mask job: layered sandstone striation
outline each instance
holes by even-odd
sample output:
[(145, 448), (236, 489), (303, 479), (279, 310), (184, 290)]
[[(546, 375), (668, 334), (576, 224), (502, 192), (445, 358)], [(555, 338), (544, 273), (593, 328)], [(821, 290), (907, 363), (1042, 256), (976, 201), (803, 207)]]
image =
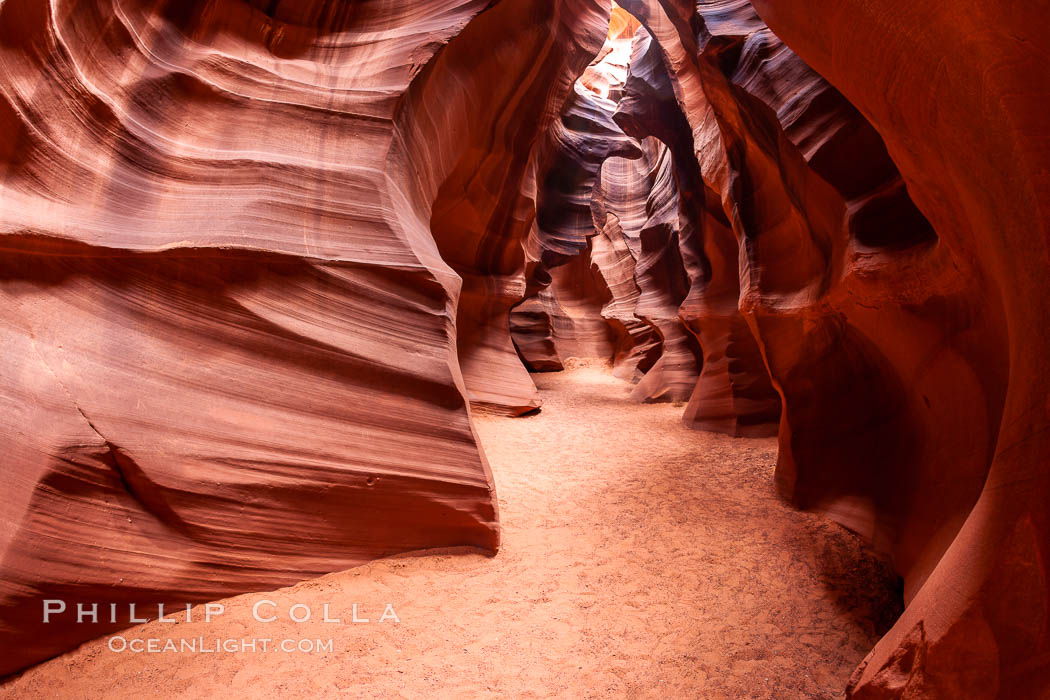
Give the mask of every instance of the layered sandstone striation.
[[(853, 694), (865, 698), (894, 697), (901, 694), (982, 697), (1038, 697), (1050, 692), (1050, 583), (1050, 472), (1046, 469), (1050, 447), (1050, 375), (1045, 364), (1050, 220), (1050, 144), (1047, 140), (1046, 108), (1050, 101), (1046, 5), (960, 2), (947, 7), (935, 2), (888, 2), (876, 14), (863, 2), (831, 3), (758, 0), (754, 6), (800, 55), (847, 96), (881, 133), (912, 197), (936, 230), (939, 245), (903, 260), (872, 256), (866, 267), (866, 323), (886, 375), (896, 380), (901, 429), (883, 437), (911, 468), (891, 505), (915, 531), (904, 538), (918, 554), (910, 558), (925, 577), (922, 587), (910, 586), (909, 607), (853, 680)], [(799, 461), (795, 482), (818, 499), (834, 493), (819, 462), (811, 472)], [(923, 549), (919, 541), (937, 521), (944, 523)]]
[[(495, 551), (499, 537), (492, 480), (471, 424), (468, 400), (514, 412), (536, 406), (535, 390), (511, 347), (506, 311), (525, 294), (522, 238), (529, 227), (529, 155), (605, 38), (610, 7), (586, 0), (429, 3), (82, 1), (0, 3), (2, 163), (0, 246), (3, 345), (0, 430), (7, 444), (3, 473), (9, 485), (0, 514), (0, 628), (6, 641), (0, 673), (13, 671), (108, 630), (108, 604), (140, 603), (138, 614), (156, 614), (142, 603), (204, 600), (279, 586), (399, 551), (457, 544)], [(101, 604), (100, 624), (40, 623), (42, 598)]]
[(429, 3), (227, 0), (0, 1), (0, 256), (0, 369), (8, 495), (0, 509), (0, 630), (10, 642), (0, 673), (18, 670), (117, 625), (39, 624), (42, 598), (101, 604), (200, 601), (288, 584), (399, 551), (460, 544), (494, 552), (500, 542), (493, 482), (470, 420), (472, 409), (520, 416), (541, 406), (530, 371), (560, 371), (571, 357), (607, 359), (638, 401), (684, 401), (686, 426), (741, 436), (779, 435), (776, 486), (794, 505), (826, 514), (876, 543), (903, 579), (906, 611), (850, 681), (853, 697), (1038, 697), (1050, 691), (1050, 403), (1050, 373), (1043, 366), (1050, 207), (1046, 9), (1038, 4), (884, 0), (877, 13), (866, 0), (622, 0), (514, 0)]
[(630, 134), (639, 138), (651, 136), (665, 143), (671, 155), (675, 188), (678, 193), (678, 227), (679, 252), (689, 284), (686, 297), (679, 303), (678, 316), (696, 337), (702, 349), (701, 372), (682, 420), (690, 427), (742, 436), (767, 436), (776, 434), (781, 400), (772, 387), (758, 346), (739, 309), (738, 241), (726, 217), (721, 200), (712, 183), (703, 179), (691, 127), (680, 107), (661, 47), (645, 29), (634, 37), (633, 54), (623, 96), (614, 119)]
[[(738, 272), (739, 307), (782, 401), (777, 482), (782, 492), (802, 507), (823, 511), (871, 539), (889, 555), (904, 579), (905, 614), (856, 675), (850, 687), (855, 696), (1036, 697), (1048, 689), (1047, 481), (1046, 373), (1034, 364), (1047, 311), (1038, 290), (1048, 271), (1045, 229), (1047, 149), (1039, 127), (1050, 93), (1045, 65), (1046, 38), (1034, 29), (1047, 14), (1033, 6), (1004, 13), (976, 2), (946, 9), (934, 3), (895, 3), (875, 14), (863, 1), (842, 4), (760, 0), (753, 4), (798, 54), (771, 33), (749, 2), (624, 1), (660, 47), (677, 103), (689, 125), (706, 192), (705, 229), (729, 228), (740, 246), (709, 251), (710, 271)], [(729, 333), (700, 317), (698, 333)]]
[(679, 308), (692, 283), (681, 258), (679, 199), (672, 158), (666, 144), (643, 133), (624, 133), (620, 117), (638, 23), (622, 9), (615, 8), (608, 40), (599, 55), (577, 83), (575, 98), (551, 133), (547, 174), (537, 202), (537, 226), (528, 238), (527, 253), (532, 263), (528, 297), (511, 315), (516, 345), (526, 365), (535, 369), (558, 367), (563, 357), (599, 358), (612, 362), (617, 375), (638, 384), (632, 398), (638, 401), (667, 400), (684, 401), (693, 393), (699, 371), (699, 347), (679, 316)]
[[(679, 318), (679, 306), (688, 292), (689, 280), (684, 267), (679, 247), (678, 190), (673, 175), (672, 157), (666, 146), (654, 138), (643, 138), (639, 143), (643, 156), (635, 160), (609, 159), (603, 168), (602, 189), (595, 199), (595, 210), (606, 218), (605, 234), (613, 233), (608, 224), (614, 222), (634, 263), (631, 270), (637, 293), (630, 306), (631, 316), (649, 328), (660, 348), (659, 356), (639, 379), (632, 396), (637, 401), (668, 400), (683, 401), (689, 398), (697, 380), (699, 351), (692, 336)], [(645, 347), (635, 340), (636, 347)]]

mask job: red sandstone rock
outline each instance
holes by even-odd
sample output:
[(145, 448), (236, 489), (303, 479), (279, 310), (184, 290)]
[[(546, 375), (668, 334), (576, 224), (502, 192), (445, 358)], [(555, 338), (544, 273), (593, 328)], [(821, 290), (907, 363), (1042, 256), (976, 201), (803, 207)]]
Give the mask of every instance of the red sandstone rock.
[(742, 243), (741, 305), (784, 402), (777, 478), (782, 491), (803, 507), (819, 509), (871, 538), (890, 555), (905, 581), (906, 612), (853, 681), (856, 696), (1036, 697), (1048, 690), (1046, 553), (1047, 442), (1037, 437), (1047, 424), (1029, 409), (1045, 403), (1046, 374), (1025, 359), (1040, 354), (1031, 333), (1047, 320), (1039, 285), (1046, 282), (1047, 255), (1038, 212), (1047, 209), (1044, 182), (1048, 152), (1036, 126), (1050, 95), (1045, 65), (1036, 58), (1048, 42), (1035, 30), (1046, 10), (991, 11), (977, 2), (947, 9), (933, 3), (896, 3), (875, 13), (862, 1), (842, 4), (763, 0), (755, 3), (787, 41), (853, 100), (852, 105), (769, 32), (746, 2), (693, 2), (625, 2), (664, 49), (679, 102), (691, 126), (704, 180), (720, 195), (727, 220)]
[[(885, 372), (900, 383), (901, 429), (887, 436), (896, 449), (906, 449), (914, 472), (897, 485), (908, 514), (908, 541), (927, 533), (921, 522), (935, 520), (946, 504), (953, 507), (915, 564), (929, 574), (920, 589), (912, 586), (908, 608), (853, 680), (853, 695), (867, 699), (898, 696), (1041, 697), (1050, 692), (1050, 634), (1048, 630), (1050, 538), (1050, 472), (1046, 469), (1050, 447), (1050, 377), (1045, 362), (1050, 201), (1050, 151), (1045, 123), (1050, 97), (1046, 6), (1039, 3), (885, 2), (876, 13), (864, 2), (827, 3), (759, 0), (754, 4), (776, 32), (850, 99), (878, 129), (913, 198), (938, 233), (938, 245), (921, 256), (869, 255), (853, 258), (859, 327), (872, 334), (884, 354)], [(799, 465), (797, 481), (820, 495), (827, 491)]]
[(649, 322), (637, 316), (636, 311), (641, 292), (636, 275), (637, 262), (624, 233), (624, 223), (630, 224), (623, 210), (612, 211), (610, 196), (612, 191), (627, 192), (627, 187), (613, 187), (610, 182), (615, 164), (622, 163), (629, 178), (634, 173), (633, 164), (639, 162), (615, 157), (607, 160), (603, 165), (600, 182), (592, 201), (596, 229), (601, 232), (592, 239), (591, 259), (595, 270), (600, 273), (609, 292), (609, 299), (601, 309), (601, 316), (610, 325), (616, 338), (612, 359), (614, 376), (636, 383), (652, 368), (663, 352), (663, 344), (658, 330)]
[[(617, 104), (614, 100), (625, 77), (630, 50), (630, 34), (620, 37), (614, 28), (604, 48), (578, 82), (558, 121), (553, 125), (535, 157), (537, 165), (536, 223), (526, 241), (526, 254), (530, 264), (526, 298), (538, 297), (538, 301), (524, 303), (513, 313), (511, 325), (523, 331), (516, 346), (526, 364), (537, 369), (554, 367), (567, 357), (611, 359), (624, 333), (615, 321), (613, 327), (603, 316), (603, 307), (613, 300), (609, 285), (622, 285), (624, 275), (607, 268), (614, 260), (605, 256), (606, 271), (616, 280), (607, 283), (602, 269), (591, 264), (591, 239), (599, 234), (592, 206), (603, 163), (611, 157), (637, 158), (642, 154), (636, 142), (625, 135), (612, 119)], [(630, 28), (621, 10), (617, 16), (627, 32)], [(544, 341), (548, 326), (551, 330), (552, 346)]]
[[(499, 541), (491, 478), (470, 424), (468, 405), (517, 415), (540, 405), (525, 368), (553, 371), (571, 356), (609, 358), (641, 399), (691, 397), (685, 423), (732, 434), (765, 435), (779, 419), (778, 486), (799, 506), (825, 512), (888, 551), (905, 582), (906, 612), (850, 682), (854, 697), (1040, 697), (1050, 691), (1049, 374), (1043, 366), (1050, 209), (1046, 11), (1042, 6), (888, 0), (875, 12), (865, 0), (755, 0), (754, 5), (797, 53), (772, 34), (747, 0), (624, 0), (602, 48), (609, 8), (596, 0), (457, 2), (410, 10), (392, 3), (3, 1), (0, 5), (0, 122), (9, 136), (0, 147), (0, 294), (4, 299), (0, 434), (7, 438), (9, 494), (0, 512), (0, 630), (10, 642), (1, 674), (54, 654), (108, 627), (39, 626), (40, 598), (109, 602), (201, 600), (281, 585), (397, 551), (460, 543), (494, 550)], [(704, 359), (700, 380), (687, 329), (699, 339)]]
[[(683, 400), (692, 392), (698, 371), (695, 342), (678, 317), (678, 307), (690, 287), (678, 245), (678, 197), (667, 147), (652, 138), (641, 142), (624, 136), (613, 119), (627, 74), (634, 24), (626, 23), (622, 29), (613, 28), (602, 52), (579, 80), (576, 96), (552, 134), (550, 169), (539, 199), (538, 226), (530, 238), (530, 257), (537, 261), (530, 284), (536, 291), (551, 284), (514, 325), (523, 330), (518, 349), (529, 366), (557, 366), (557, 356), (596, 357), (613, 361), (617, 375), (639, 383), (634, 395), (638, 401), (662, 399)], [(545, 327), (552, 328), (553, 345), (534, 342), (545, 337)]]
[(7, 445), (0, 568), (0, 630), (6, 641), (1, 674), (52, 655), (113, 626), (40, 626), (40, 599), (101, 602), (204, 600), (286, 584), (397, 551), (451, 545), (498, 546), (497, 517), (491, 479), (470, 423), (466, 397), (518, 411), (535, 405), (534, 388), (514, 358), (505, 312), (525, 291), (520, 239), (529, 228), (526, 167), (532, 149), (604, 38), (609, 9), (600, 2), (509, 0), (491, 8), (472, 0), (433, 4), (284, 2), (40, 2), (5, 0), (0, 6), (2, 217), (0, 293), (4, 300), (0, 431)]
[(614, 158), (607, 161), (604, 168), (601, 194), (603, 210), (616, 218), (620, 232), (636, 262), (632, 269), (634, 283), (638, 291), (631, 303), (630, 311), (633, 317), (649, 325), (659, 335), (660, 356), (645, 373), (631, 397), (639, 401), (664, 400), (683, 401), (688, 398), (696, 383), (698, 372), (696, 342), (678, 317), (678, 307), (688, 292), (689, 284), (679, 249), (678, 193), (672, 170), (671, 156), (666, 146), (652, 137), (640, 141), (643, 157), (633, 160)]
[(739, 310), (738, 242), (726, 219), (718, 196), (703, 180), (694, 147), (692, 131), (679, 105), (659, 46), (646, 30), (636, 33), (629, 75), (614, 119), (633, 137), (656, 136), (668, 146), (674, 165), (679, 208), (678, 234), (680, 255), (689, 281), (688, 292), (677, 313), (700, 342), (703, 352), (702, 371), (682, 420), (690, 427), (738, 435), (763, 436), (776, 434), (781, 400), (772, 387), (759, 349)]
[[(514, 415), (532, 410), (540, 405), (536, 389), (516, 354), (510, 337), (509, 311), (526, 294), (524, 242), (536, 222), (537, 174), (549, 156), (544, 136), (575, 103), (574, 77), (599, 48), (605, 32), (604, 16), (584, 2), (567, 3), (564, 16), (557, 16), (540, 4), (517, 2), (480, 16), (467, 30), (471, 37), (456, 44), (465, 47), (461, 52), (443, 52), (433, 66), (447, 71), (449, 84), (436, 82), (421, 107), (405, 106), (406, 112), (429, 116), (446, 99), (438, 90), (452, 89), (457, 123), (433, 122), (430, 138), (435, 145), (453, 137), (458, 159), (452, 172), (442, 181), (428, 222), (442, 258), (463, 278), (456, 318), (458, 357), (471, 403), (478, 408)], [(546, 60), (542, 73), (527, 73), (531, 61)], [(563, 45), (547, 47), (548, 31)], [(502, 44), (484, 38), (486, 32), (502, 39)], [(543, 28), (557, 21), (551, 31)], [(519, 28), (508, 32), (503, 25)]]

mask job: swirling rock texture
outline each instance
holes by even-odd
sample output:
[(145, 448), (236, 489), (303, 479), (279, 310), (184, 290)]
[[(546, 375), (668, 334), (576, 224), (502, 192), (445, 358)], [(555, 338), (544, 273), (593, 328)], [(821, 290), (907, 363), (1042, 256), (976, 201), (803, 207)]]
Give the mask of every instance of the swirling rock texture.
[(555, 344), (553, 321), (551, 315), (551, 302), (543, 298), (546, 292), (540, 292), (537, 296), (531, 297), (516, 305), (509, 315), (508, 323), (514, 346), (524, 367), (531, 372), (560, 371), (564, 369), (564, 364)]
[(691, 286), (679, 249), (678, 194), (668, 147), (653, 138), (626, 136), (616, 121), (629, 68), (637, 21), (616, 21), (628, 14), (616, 7), (608, 40), (597, 58), (578, 81), (574, 99), (549, 138), (548, 170), (537, 203), (537, 226), (528, 240), (528, 256), (534, 262), (529, 286), (537, 296), (521, 304), (512, 324), (522, 336), (516, 347), (527, 365), (535, 369), (558, 367), (562, 357), (600, 358), (612, 361), (617, 375), (639, 383), (632, 395), (638, 401), (687, 399), (694, 389), (698, 372), (699, 347), (680, 319), (678, 307)]
[(626, 74), (625, 47), (628, 54), (630, 39), (620, 38), (616, 32), (628, 32), (622, 9), (616, 15), (622, 25), (609, 28), (613, 33), (595, 60), (577, 82), (564, 111), (547, 134), (536, 156), (537, 169), (536, 220), (525, 242), (528, 273), (526, 300), (512, 313), (512, 326), (522, 334), (515, 346), (528, 367), (538, 369), (559, 366), (563, 357), (611, 357), (616, 340), (615, 332), (602, 317), (602, 309), (610, 299), (610, 291), (600, 269), (591, 265), (591, 239), (597, 235), (592, 207), (593, 193), (599, 185), (603, 162), (614, 156), (638, 158), (640, 149), (612, 120), (622, 76)]
[(636, 167), (644, 169), (646, 160), (613, 157), (605, 161), (591, 203), (595, 226), (600, 233), (592, 239), (591, 257), (596, 270), (600, 271), (609, 291), (609, 300), (601, 310), (601, 316), (612, 328), (617, 341), (612, 358), (615, 376), (637, 383), (659, 359), (663, 351), (662, 343), (658, 330), (650, 323), (638, 316), (636, 312), (641, 293), (637, 276), (637, 247), (629, 244), (625, 228), (636, 229), (644, 220), (644, 212), (636, 209), (645, 204), (647, 192), (640, 197), (632, 196), (634, 177), (645, 177)]
[[(1048, 10), (1043, 3), (886, 2), (877, 11), (867, 2), (757, 0), (756, 9), (804, 58), (845, 94), (878, 129), (912, 196), (939, 235), (937, 250), (906, 260), (901, 273), (873, 265), (869, 277), (897, 276), (914, 301), (879, 316), (883, 323), (895, 322), (880, 335), (921, 329), (906, 352), (884, 348), (909, 399), (906, 422), (923, 457), (911, 478), (963, 496), (950, 528), (937, 537), (947, 547), (893, 630), (879, 644), (852, 683), (856, 697), (875, 698), (901, 694), (982, 697), (1041, 697), (1050, 692), (1050, 633), (1048, 629), (1048, 563), (1050, 559), (1050, 414), (1046, 327), (1050, 309), (1045, 292), (1050, 264), (1050, 148), (1046, 119), (1050, 96)], [(925, 282), (917, 294), (916, 276)], [(909, 497), (929, 492), (910, 489)]]
[[(640, 381), (632, 395), (637, 401), (665, 398), (681, 402), (689, 397), (698, 381), (700, 351), (694, 336), (683, 324), (679, 307), (693, 285), (700, 282), (700, 270), (685, 261), (692, 262), (688, 247), (694, 226), (689, 214), (690, 192), (682, 192), (680, 173), (679, 158), (668, 145), (676, 142), (668, 136), (678, 124), (666, 125), (651, 93), (641, 94), (638, 85), (639, 64), (658, 53), (639, 49), (649, 34), (640, 28), (634, 36), (630, 66), (614, 119), (629, 135), (639, 140), (643, 147), (644, 159), (637, 163), (607, 163), (605, 197), (609, 199), (609, 209), (625, 222), (624, 231), (638, 260), (636, 275), (641, 296), (633, 311), (659, 333), (662, 352), (654, 366)], [(671, 113), (681, 119), (681, 113), (671, 94)], [(690, 148), (687, 158), (695, 163)]]
[(853, 697), (1040, 697), (1050, 692), (1050, 370), (1045, 369), (1050, 201), (1049, 78), (1046, 4), (915, 0), (674, 0), (517, 0), (402, 3), (304, 0), (3, 0), (0, 4), (0, 164), (1, 392), (9, 494), (0, 510), (0, 630), (8, 641), (0, 673), (16, 670), (121, 624), (40, 626), (41, 598), (109, 604), (205, 600), (287, 584), (398, 551), (450, 545), (499, 546), (493, 481), (470, 422), (471, 408), (520, 415), (540, 406), (528, 369), (552, 372), (571, 356), (608, 358), (639, 401), (688, 398), (686, 425), (738, 435), (779, 434), (776, 485), (795, 505), (825, 513), (875, 542), (903, 577), (906, 611), (849, 682)]
[[(460, 140), (457, 165), (440, 186), (429, 223), (442, 257), (463, 280), (457, 315), (458, 355), (470, 401), (475, 407), (513, 415), (530, 411), (540, 406), (537, 391), (512, 346), (508, 319), (511, 308), (526, 294), (526, 261), (522, 241), (535, 225), (537, 210), (537, 172), (548, 159), (547, 144), (541, 139), (558, 117), (571, 118), (579, 98), (572, 94), (574, 77), (602, 45), (608, 14), (598, 15), (593, 8), (584, 13), (585, 2), (544, 10), (536, 3), (502, 3), (472, 24), (470, 41), (457, 42), (465, 47), (446, 70), (456, 77), (457, 122), (433, 121), (429, 137), (437, 144), (448, 138)], [(428, 97), (427, 103), (441, 104), (439, 90), (448, 86), (439, 84)], [(529, 73), (528, 59), (540, 62), (541, 73)], [(497, 42), (481, 38), (485, 30), (504, 40)], [(508, 33), (501, 23), (520, 28)], [(553, 46), (550, 42), (569, 42), (564, 46)]]
[[(1046, 219), (1049, 152), (1044, 120), (1050, 92), (1047, 67), (1046, 9), (968, 2), (947, 7), (933, 2), (879, 4), (756, 0), (755, 6), (810, 66), (772, 34), (747, 1), (624, 1), (659, 44), (707, 186), (721, 198), (724, 219), (740, 243), (740, 306), (783, 402), (777, 481), (782, 492), (802, 507), (823, 510), (884, 548), (903, 577), (907, 610), (850, 682), (855, 697), (1038, 697), (1050, 691), (1047, 572), (1047, 371), (1037, 365), (1047, 311), (1040, 285), (1047, 279)], [(709, 255), (712, 271), (732, 260), (725, 256)]]
[(666, 144), (672, 158), (679, 199), (679, 250), (689, 282), (688, 292), (677, 313), (702, 346), (702, 370), (682, 420), (688, 427), (756, 437), (776, 435), (781, 400), (772, 387), (759, 348), (739, 309), (738, 243), (724, 212), (719, 195), (703, 179), (694, 148), (692, 130), (680, 107), (659, 46), (645, 30), (636, 33), (629, 73), (614, 120), (629, 134), (637, 138), (652, 136)]
[[(666, 146), (654, 138), (644, 138), (639, 143), (643, 155), (636, 159), (613, 158), (604, 163), (601, 192), (596, 196), (595, 209), (609, 221), (615, 221), (617, 229), (604, 228), (606, 235), (618, 229), (634, 261), (631, 272), (637, 292), (631, 300), (630, 315), (651, 328), (660, 349), (659, 355), (639, 379), (631, 398), (640, 401), (664, 399), (678, 401), (688, 399), (697, 381), (699, 351), (692, 336), (679, 318), (678, 307), (688, 292), (690, 283), (683, 264), (679, 246), (678, 192), (673, 175), (672, 157)], [(635, 346), (644, 349), (644, 342), (634, 339)]]
[[(2, 431), (6, 444), (0, 588), (0, 627), (5, 638), (4, 674), (107, 631), (109, 603), (198, 601), (286, 584), (397, 551), (455, 544), (496, 550), (499, 532), (491, 478), (471, 425), (467, 396), (513, 408), (532, 406), (531, 382), (514, 360), (507, 329), (492, 322), (524, 293), (524, 256), (509, 240), (529, 229), (527, 158), (605, 38), (610, 7), (586, 0), (422, 3), (96, 0), (46, 2), (6, 0), (0, 5), (2, 212)], [(39, 624), (42, 597), (98, 603), (100, 624)]]

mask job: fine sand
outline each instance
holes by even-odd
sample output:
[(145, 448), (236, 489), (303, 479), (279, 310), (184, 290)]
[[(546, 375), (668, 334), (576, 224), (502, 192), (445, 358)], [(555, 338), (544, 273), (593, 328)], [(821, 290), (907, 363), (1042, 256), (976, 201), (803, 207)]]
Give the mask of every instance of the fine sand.
[[(478, 416), (477, 426), (496, 478), (504, 544), (495, 558), (467, 552), (391, 558), (266, 594), (249, 594), (225, 600), (225, 613), (206, 624), (199, 606), (192, 622), (150, 623), (122, 632), (127, 639), (200, 639), (212, 649), (217, 639), (332, 640), (331, 652), (114, 653), (102, 639), (32, 669), (0, 688), (0, 697), (266, 697), (541, 698), (554, 697), (779, 698), (839, 696), (851, 672), (900, 611), (893, 577), (851, 534), (817, 516), (796, 512), (777, 498), (772, 485), (776, 440), (737, 439), (688, 430), (680, 425), (681, 406), (628, 403), (629, 386), (599, 367), (580, 366), (559, 374), (535, 375), (545, 403), (540, 414), (516, 419)], [(266, 599), (276, 602), (277, 622), (254, 621), (251, 606)], [(310, 622), (292, 623), (288, 614), (295, 603), (311, 608)], [(401, 621), (378, 622), (388, 602)], [(341, 623), (321, 622), (325, 603)], [(354, 603), (367, 623), (351, 623)], [(276, 611), (263, 603), (262, 617)]]

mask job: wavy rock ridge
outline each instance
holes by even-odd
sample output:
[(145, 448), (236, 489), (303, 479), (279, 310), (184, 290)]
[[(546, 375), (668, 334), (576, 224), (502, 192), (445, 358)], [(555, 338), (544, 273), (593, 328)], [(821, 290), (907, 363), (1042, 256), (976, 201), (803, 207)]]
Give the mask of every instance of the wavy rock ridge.
[(497, 549), (498, 525), (491, 477), (471, 426), (468, 400), (531, 407), (535, 391), (497, 320), (524, 291), (524, 256), (510, 244), (516, 229), (526, 230), (529, 144), (537, 141), (604, 40), (610, 9), (599, 2), (543, 2), (365, 3), (103, 0), (49, 3), (9, 0), (0, 5), (3, 73), (0, 116), (4, 129), (1, 246), (4, 345), (1, 430), (8, 442), (0, 572), (0, 627), (8, 644), (0, 673), (12, 671), (112, 629), (115, 625), (40, 624), (40, 598), (109, 603), (199, 601), (287, 584), (398, 551), (452, 545)]
[[(1030, 362), (1046, 312), (1036, 279), (1046, 280), (1045, 226), (1047, 150), (1038, 125), (1050, 95), (1046, 66), (1035, 67), (1048, 41), (1032, 28), (1047, 21), (1045, 8), (1010, 11), (976, 3), (944, 9), (933, 3), (896, 3), (875, 13), (863, 1), (839, 5), (776, 0), (703, 2), (641, 0), (621, 3), (645, 26), (661, 49), (677, 102), (688, 123), (705, 188), (704, 232), (718, 237), (729, 227), (739, 245), (739, 308), (782, 403), (777, 486), (800, 507), (822, 510), (886, 550), (904, 580), (906, 612), (850, 681), (854, 697), (1039, 697), (1050, 690), (1047, 565), (1050, 531), (1046, 526), (1047, 446), (1042, 434), (1047, 373)], [(726, 334), (697, 305), (695, 319), (709, 365), (711, 342), (725, 343)], [(734, 256), (728, 240), (720, 257), (709, 241), (704, 247), (712, 276)], [(765, 26), (756, 9), (799, 53), (806, 63)], [(959, 66), (949, 58), (955, 50), (968, 56)], [(996, 182), (993, 195), (981, 182)]]

